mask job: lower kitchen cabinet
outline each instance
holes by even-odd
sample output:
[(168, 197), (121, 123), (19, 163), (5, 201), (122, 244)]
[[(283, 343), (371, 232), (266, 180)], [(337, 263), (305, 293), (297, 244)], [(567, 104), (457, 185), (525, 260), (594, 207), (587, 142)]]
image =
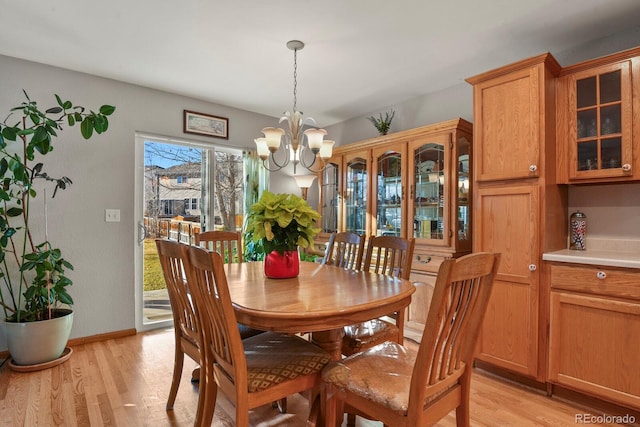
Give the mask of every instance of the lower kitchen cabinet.
[(640, 358), (638, 353), (640, 336), (640, 273), (630, 269), (625, 269), (568, 265), (551, 265), (551, 276), (549, 363), (548, 381), (574, 390), (635, 409), (640, 409)]

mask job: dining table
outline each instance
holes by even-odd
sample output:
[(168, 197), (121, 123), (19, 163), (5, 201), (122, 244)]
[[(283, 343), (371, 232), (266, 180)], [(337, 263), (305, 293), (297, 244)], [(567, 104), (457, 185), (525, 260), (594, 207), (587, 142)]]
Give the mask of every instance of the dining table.
[(410, 280), (364, 271), (357, 271), (306, 261), (300, 261), (299, 275), (293, 278), (281, 279), (268, 278), (264, 275), (263, 262), (247, 262), (226, 264), (225, 269), (231, 298), (237, 321), (255, 329), (288, 333), (311, 333), (311, 341), (331, 354), (333, 360), (340, 360), (343, 327), (387, 315), (393, 312), (406, 309), (416, 288)]

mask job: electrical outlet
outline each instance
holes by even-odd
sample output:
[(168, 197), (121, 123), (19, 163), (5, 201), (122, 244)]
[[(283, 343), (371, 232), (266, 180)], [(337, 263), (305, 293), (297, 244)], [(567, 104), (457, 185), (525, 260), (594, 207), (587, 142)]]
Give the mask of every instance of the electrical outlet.
[(106, 209), (105, 212), (105, 221), (108, 222), (120, 222), (120, 210), (118, 209)]

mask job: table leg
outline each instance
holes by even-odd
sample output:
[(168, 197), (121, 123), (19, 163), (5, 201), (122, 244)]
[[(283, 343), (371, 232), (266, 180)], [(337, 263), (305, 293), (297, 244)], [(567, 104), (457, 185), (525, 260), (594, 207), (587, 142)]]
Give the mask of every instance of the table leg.
[(328, 352), (334, 361), (341, 360), (342, 357), (341, 348), (342, 339), (344, 332), (342, 328), (333, 330), (314, 332), (312, 334), (311, 341)]

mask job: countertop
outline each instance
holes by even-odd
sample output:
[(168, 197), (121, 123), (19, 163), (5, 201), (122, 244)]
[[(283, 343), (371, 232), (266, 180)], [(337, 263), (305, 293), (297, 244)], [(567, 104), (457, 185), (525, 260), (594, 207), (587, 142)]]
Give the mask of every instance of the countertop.
[(640, 269), (640, 241), (636, 240), (610, 239), (592, 239), (587, 241), (586, 250), (575, 250), (565, 249), (553, 252), (543, 253), (543, 260), (549, 261), (606, 266), (631, 268)]

